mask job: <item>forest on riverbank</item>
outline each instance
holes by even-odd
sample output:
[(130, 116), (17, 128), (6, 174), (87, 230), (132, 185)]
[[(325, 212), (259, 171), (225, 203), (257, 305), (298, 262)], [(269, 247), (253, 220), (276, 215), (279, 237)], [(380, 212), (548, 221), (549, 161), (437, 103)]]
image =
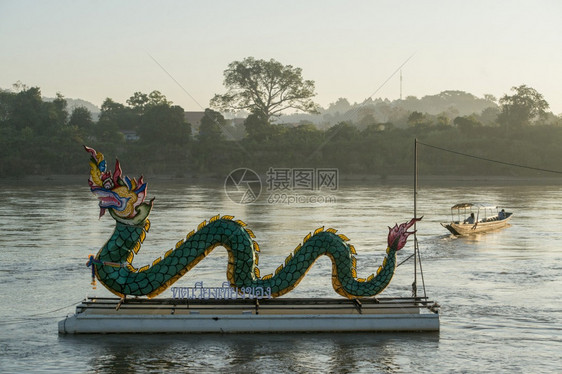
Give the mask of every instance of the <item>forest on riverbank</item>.
[[(297, 122), (280, 124), (252, 113), (241, 123), (235, 124), (216, 111), (207, 108), (198, 128), (187, 122), (184, 110), (170, 102), (157, 91), (147, 94), (136, 93), (124, 104), (107, 99), (102, 106), (99, 118), (95, 119), (87, 108), (79, 106), (69, 110), (62, 94), (52, 101), (43, 101), (39, 87), (24, 87), (17, 91), (0, 90), (0, 177), (13, 177), (34, 175), (72, 175), (88, 173), (88, 157), (82, 146), (87, 145), (103, 153), (112, 169), (112, 161), (119, 157), (126, 175), (167, 175), (177, 177), (211, 176), (223, 177), (236, 168), (250, 168), (261, 174), (272, 168), (337, 168), (341, 175), (366, 175), (383, 177), (412, 174), (414, 139), (433, 147), (425, 147), (418, 167), (427, 175), (443, 175), (553, 176), (540, 171), (517, 167), (510, 164), (553, 170), (562, 170), (559, 164), (562, 159), (562, 119), (543, 109), (540, 113), (516, 111), (518, 102), (525, 92), (519, 90), (495, 107), (495, 116), (482, 112), (469, 115), (434, 114), (394, 109), (394, 117), (380, 118), (381, 102), (347, 108), (350, 114), (340, 113), (337, 124), (320, 126), (301, 118)], [(483, 159), (497, 160), (502, 163), (487, 162)], [(134, 138), (127, 138), (125, 134), (134, 134)]]

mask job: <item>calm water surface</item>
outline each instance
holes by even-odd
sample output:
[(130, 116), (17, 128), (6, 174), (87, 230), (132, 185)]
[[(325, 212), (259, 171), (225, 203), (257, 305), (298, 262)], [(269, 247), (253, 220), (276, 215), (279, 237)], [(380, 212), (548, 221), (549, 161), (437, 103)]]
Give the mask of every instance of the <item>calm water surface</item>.
[[(441, 332), (428, 334), (284, 334), (262, 335), (155, 335), (58, 336), (57, 322), (74, 311), (74, 305), (86, 296), (113, 296), (104, 289), (93, 290), (90, 285), (90, 271), (85, 265), (89, 253), (95, 253), (108, 239), (115, 222), (109, 217), (98, 218), (97, 202), (85, 186), (2, 188), (0, 196), (0, 372), (114, 373), (171, 372), (241, 372), (252, 373), (335, 372), (339, 373), (476, 372), (562, 372), (562, 330), (562, 211), (562, 186), (511, 186), (476, 188), (448, 187), (420, 187), (417, 212), (425, 217), (418, 226), (425, 285), (429, 297), (441, 303)], [(387, 226), (407, 220), (413, 216), (412, 189), (408, 186), (344, 187), (330, 194), (337, 201), (326, 204), (269, 204), (264, 196), (255, 204), (238, 205), (230, 201), (221, 188), (202, 186), (161, 185), (150, 184), (149, 196), (157, 196), (151, 217), (152, 228), (134, 263), (137, 267), (151, 263), (201, 222), (217, 214), (230, 214), (244, 220), (256, 235), (261, 248), (260, 269), (262, 274), (272, 273), (307, 233), (321, 226), (332, 227), (347, 235), (358, 251), (358, 276), (366, 276), (375, 271), (382, 260), (386, 246)], [(515, 213), (511, 228), (470, 238), (450, 237), (438, 223), (448, 219), (449, 207), (457, 202), (468, 200), (495, 202)], [(179, 286), (193, 286), (198, 280), (217, 287), (226, 279), (226, 251), (221, 247), (175, 284)], [(321, 258), (290, 297), (337, 296), (331, 287), (329, 258)], [(395, 277), (383, 296), (409, 296), (414, 264), (407, 262), (397, 269)], [(411, 242), (399, 255), (399, 262), (414, 251)], [(167, 291), (161, 296), (170, 297), (172, 292)]]

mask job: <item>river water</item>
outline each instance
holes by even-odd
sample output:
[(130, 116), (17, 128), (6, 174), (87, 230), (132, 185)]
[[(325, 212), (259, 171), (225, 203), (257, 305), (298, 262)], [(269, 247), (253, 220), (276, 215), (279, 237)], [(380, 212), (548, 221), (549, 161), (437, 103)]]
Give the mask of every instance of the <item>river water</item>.
[[(89, 270), (85, 265), (88, 255), (97, 251), (110, 236), (114, 222), (108, 215), (98, 220), (97, 202), (85, 185), (67, 185), (63, 187), (0, 186), (0, 373), (46, 372), (69, 373), (215, 372), (273, 373), (316, 372), (350, 373), (469, 372), (561, 372), (562, 332), (562, 211), (562, 189), (561, 185), (511, 185), (470, 188), (420, 184), (417, 213), (425, 218), (417, 225), (426, 294), (441, 304), (441, 330), (437, 333), (217, 335), (132, 335), (58, 336), (57, 324), (86, 296), (113, 296), (101, 286), (92, 290)], [(157, 197), (151, 217), (152, 227), (134, 265), (138, 267), (151, 263), (201, 222), (217, 214), (229, 214), (245, 221), (256, 235), (261, 248), (260, 265), (261, 275), (273, 272), (306, 234), (321, 226), (336, 228), (350, 238), (358, 253), (358, 276), (369, 276), (383, 259), (389, 225), (406, 221), (413, 216), (413, 191), (410, 185), (345, 186), (333, 191), (322, 190), (279, 198), (264, 194), (253, 204), (238, 204), (230, 200), (223, 187), (158, 182), (150, 184), (149, 197)], [(455, 202), (476, 200), (496, 203), (515, 213), (510, 228), (469, 238), (454, 238), (438, 223), (449, 219), (449, 209)], [(220, 286), (226, 279), (226, 250), (218, 248), (174, 285), (188, 287), (201, 280), (208, 286)], [(321, 258), (289, 297), (338, 297), (331, 287), (329, 258)], [(409, 260), (397, 268), (394, 279), (382, 296), (410, 296), (414, 264)], [(411, 240), (399, 254), (400, 262), (414, 251)], [(169, 289), (160, 296), (172, 297)], [(424, 292), (418, 276), (419, 294)]]

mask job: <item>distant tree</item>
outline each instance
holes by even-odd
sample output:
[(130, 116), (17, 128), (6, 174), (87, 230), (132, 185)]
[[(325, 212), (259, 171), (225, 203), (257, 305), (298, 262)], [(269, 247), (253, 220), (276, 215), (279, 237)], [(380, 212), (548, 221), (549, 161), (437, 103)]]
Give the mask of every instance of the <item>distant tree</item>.
[(214, 142), (221, 141), (225, 139), (225, 135), (223, 134), (223, 130), (226, 125), (225, 120), (222, 114), (211, 109), (207, 108), (201, 120), (198, 139), (201, 142)]
[(109, 98), (106, 98), (101, 107), (100, 116), (98, 120), (98, 125), (108, 128), (109, 127), (118, 130), (137, 130), (139, 123), (138, 114), (134, 112), (132, 108), (126, 107), (125, 105), (116, 102)]
[(18, 84), (16, 93), (1, 92), (0, 99), (1, 114), (0, 123), (0, 175), (44, 174), (62, 170), (70, 173), (75, 162), (71, 156), (72, 152), (79, 143), (79, 135), (77, 129), (69, 125), (67, 107), (67, 103), (62, 94), (58, 93), (56, 99), (43, 101), (40, 89), (36, 87), (29, 88), (23, 84)]
[(131, 109), (126, 107), (122, 104), (116, 102), (109, 98), (106, 98), (102, 104), (99, 119), (93, 131), (92, 135), (101, 142), (112, 144), (116, 143), (118, 144), (124, 142), (124, 137), (120, 130), (129, 129), (135, 129), (138, 123), (137, 116), (133, 114)]
[(10, 113), (13, 103), (12, 105), (15, 95), (15, 94), (6, 90), (4, 90), (0, 89), (0, 124), (5, 121), (6, 121), (10, 119), (11, 113)]
[(303, 145), (321, 144), (322, 135), (323, 135), (321, 131), (317, 129), (315, 125), (310, 123), (303, 123), (295, 127), (289, 128), (287, 130), (283, 135), (285, 141), (289, 148), (296, 149), (302, 149)]
[(361, 129), (361, 130), (366, 128), (371, 125), (376, 123), (376, 120), (373, 114), (369, 113), (368, 113), (364, 115), (363, 116), (358, 122), (358, 128)]
[(449, 118), (449, 117), (444, 114), (441, 114), (437, 116), (436, 121), (436, 125), (441, 127), (445, 127), (450, 126), (451, 122)]
[(301, 69), (288, 65), (283, 65), (274, 59), (268, 60), (257, 60), (252, 57), (248, 57), (243, 60), (230, 63), (224, 73), (224, 84), (228, 91), (223, 95), (216, 94), (211, 100), (210, 105), (214, 108), (227, 111), (238, 110), (248, 110), (269, 122), (271, 117), (280, 115), (283, 110), (294, 109), (311, 113), (317, 113), (317, 105), (310, 99), (315, 96), (315, 91), (314, 81), (308, 80), (303, 80)]
[(333, 141), (350, 141), (356, 139), (360, 133), (355, 126), (348, 122), (340, 122), (327, 130), (327, 137)]
[(481, 112), (480, 117), (480, 121), (485, 125), (489, 126), (495, 124), (500, 111), (498, 107), (488, 107)]
[(248, 138), (257, 141), (263, 141), (271, 139), (275, 135), (275, 130), (274, 125), (270, 124), (268, 120), (263, 113), (253, 113), (248, 116), (244, 122), (244, 124)]
[(331, 103), (326, 111), (333, 114), (342, 114), (348, 111), (352, 108), (349, 102), (346, 98), (339, 98), (335, 103)]
[(92, 118), (92, 114), (86, 107), (82, 106), (78, 106), (73, 109), (71, 113), (69, 121), (69, 125), (78, 127), (79, 128), (86, 128), (92, 126), (93, 122)]
[(169, 106), (173, 103), (167, 99), (163, 94), (156, 90), (153, 90), (150, 94), (146, 94), (139, 92), (135, 92), (126, 102), (136, 113), (140, 114), (144, 112), (148, 107), (153, 106), (164, 104)]
[(125, 111), (125, 105), (116, 102), (109, 98), (106, 98), (102, 104), (100, 114), (100, 121), (106, 120), (110, 120), (115, 119)]
[(171, 106), (165, 102), (161, 104), (150, 106), (142, 116), (140, 122), (138, 132), (142, 144), (156, 146), (160, 149), (165, 148), (170, 145), (178, 145), (183, 146), (191, 140), (191, 128), (190, 124), (186, 122), (183, 109), (179, 106)]
[(546, 111), (549, 107), (549, 105), (542, 95), (532, 88), (522, 85), (517, 87), (512, 87), (512, 91), (516, 91), (514, 95), (504, 95), (499, 101), (501, 107), (501, 111), (497, 120), (499, 124), (505, 127), (519, 127), (529, 125), (533, 121), (546, 115)]
[(473, 116), (464, 116), (460, 117), (460, 116), (454, 119), (453, 123), (458, 127), (461, 132), (464, 132), (469, 131), (475, 128), (482, 126), (482, 124)]
[(485, 100), (495, 104), (497, 102), (497, 98), (494, 95), (490, 94), (485, 94), (484, 97)]
[(10, 113), (10, 125), (19, 130), (26, 128), (30, 128), (34, 131), (40, 131), (43, 125), (42, 110), (43, 102), (41, 96), (41, 91), (37, 86), (19, 91), (12, 99)]
[(67, 124), (68, 118), (67, 106), (68, 106), (66, 101), (61, 93), (57, 93), (54, 101), (53, 99), (53, 104), (51, 112), (51, 118), (60, 126)]
[(136, 109), (140, 112), (141, 112), (149, 101), (148, 95), (144, 93), (139, 92), (135, 92), (126, 102), (128, 105), (134, 109)]
[(69, 126), (76, 128), (79, 132), (82, 137), (83, 137), (92, 133), (94, 125), (91, 112), (87, 108), (82, 106), (79, 106), (74, 108), (70, 116), (69, 123), (68, 121)]
[(70, 113), (70, 118), (67, 123), (71, 126), (75, 126), (80, 129), (90, 128), (94, 123), (92, 119), (92, 113), (86, 107), (82, 106), (77, 106), (76, 108), (72, 109), (72, 113)]
[(416, 126), (420, 125), (425, 124), (426, 120), (426, 118), (424, 114), (420, 112), (416, 111), (412, 111), (408, 117), (408, 124), (411, 126)]
[(365, 128), (365, 129), (361, 131), (361, 134), (362, 138), (366, 139), (380, 136), (383, 131), (387, 130), (392, 127), (392, 124), (374, 123), (369, 125)]
[(354, 112), (356, 112), (356, 119), (355, 121), (359, 130), (366, 129), (367, 126), (376, 122), (376, 112), (375, 107), (372, 103), (371, 105), (363, 105), (357, 108)]

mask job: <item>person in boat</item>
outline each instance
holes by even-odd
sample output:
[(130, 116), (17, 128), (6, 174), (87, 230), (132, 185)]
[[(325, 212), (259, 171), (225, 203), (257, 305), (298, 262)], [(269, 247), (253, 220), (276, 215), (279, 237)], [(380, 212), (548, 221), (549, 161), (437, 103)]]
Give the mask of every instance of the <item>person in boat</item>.
[(505, 219), (506, 217), (505, 211), (503, 208), (498, 214), (498, 219), (501, 220)]
[(464, 223), (469, 224), (474, 224), (475, 222), (475, 218), (474, 213), (470, 213), (472, 214), (467, 218), (464, 221)]

